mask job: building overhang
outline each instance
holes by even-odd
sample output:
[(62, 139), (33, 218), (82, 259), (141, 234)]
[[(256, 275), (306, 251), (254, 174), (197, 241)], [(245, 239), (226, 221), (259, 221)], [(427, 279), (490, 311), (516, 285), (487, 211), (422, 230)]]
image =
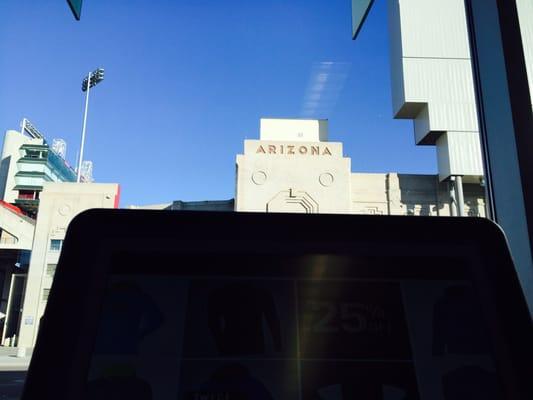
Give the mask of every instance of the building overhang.
[(14, 188), (14, 190), (22, 190), (37, 191), (41, 191), (43, 190), (43, 186), (41, 185), (16, 185)]

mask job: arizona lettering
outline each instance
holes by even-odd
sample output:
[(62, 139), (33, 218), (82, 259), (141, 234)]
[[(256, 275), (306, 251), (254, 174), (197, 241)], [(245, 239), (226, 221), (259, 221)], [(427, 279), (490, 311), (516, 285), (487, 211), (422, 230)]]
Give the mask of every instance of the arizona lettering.
[(330, 149), (326, 146), (312, 145), (276, 145), (271, 144), (267, 145), (260, 145), (257, 147), (256, 154), (278, 154), (297, 155), (295, 154), (304, 155), (308, 155), (317, 156), (321, 155), (332, 156)]

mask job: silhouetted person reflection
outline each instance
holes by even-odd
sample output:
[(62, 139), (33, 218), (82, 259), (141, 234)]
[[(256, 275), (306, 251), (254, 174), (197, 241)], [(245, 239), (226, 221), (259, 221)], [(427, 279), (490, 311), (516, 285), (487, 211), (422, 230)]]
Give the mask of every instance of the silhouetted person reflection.
[(265, 353), (265, 345), (263, 323), (264, 319), (272, 336), (275, 350), (281, 352), (281, 338), (280, 325), (272, 295), (265, 289), (249, 283), (232, 283), (211, 292), (208, 301), (208, 318), (209, 326), (214, 337), (218, 351), (223, 355), (238, 355), (261, 354)]
[(198, 390), (187, 393), (186, 400), (273, 400), (272, 396), (262, 382), (252, 376), (248, 370), (242, 365), (235, 363), (225, 365), (214, 372), (211, 376), (208, 381), (198, 387)]

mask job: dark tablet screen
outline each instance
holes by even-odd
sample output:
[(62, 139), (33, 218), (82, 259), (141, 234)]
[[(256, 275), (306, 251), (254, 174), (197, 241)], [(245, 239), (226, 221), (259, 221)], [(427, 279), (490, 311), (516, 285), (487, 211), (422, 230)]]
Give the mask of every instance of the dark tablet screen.
[(348, 399), (391, 400), (420, 399), (498, 399), (502, 397), (492, 346), (472, 269), (475, 262), (470, 252), (452, 251), (453, 256), (437, 256), (431, 248), (426, 255), (381, 254), (366, 250), (358, 257), (341, 251), (298, 254), (270, 254), (258, 251), (243, 255), (190, 252), (177, 255), (120, 252), (109, 256), (110, 270), (87, 380), (86, 390), (89, 399), (125, 398), (133, 399), (242, 400), (297, 399), (336, 400)]

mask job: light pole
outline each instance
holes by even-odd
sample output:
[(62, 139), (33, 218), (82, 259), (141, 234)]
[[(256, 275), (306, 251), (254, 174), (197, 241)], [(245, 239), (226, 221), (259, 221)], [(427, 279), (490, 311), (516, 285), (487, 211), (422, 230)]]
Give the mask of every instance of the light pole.
[(79, 183), (81, 179), (81, 167), (83, 160), (83, 155), (86, 130), (87, 119), (89, 100), (90, 89), (98, 83), (104, 79), (104, 69), (100, 68), (92, 72), (89, 72), (88, 76), (83, 80), (82, 85), (82, 91), (86, 93), (85, 107), (83, 120), (82, 135), (77, 170), (77, 182)]

